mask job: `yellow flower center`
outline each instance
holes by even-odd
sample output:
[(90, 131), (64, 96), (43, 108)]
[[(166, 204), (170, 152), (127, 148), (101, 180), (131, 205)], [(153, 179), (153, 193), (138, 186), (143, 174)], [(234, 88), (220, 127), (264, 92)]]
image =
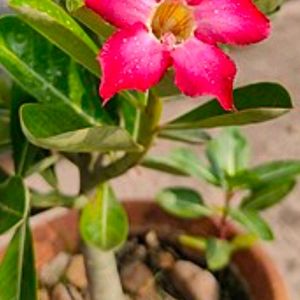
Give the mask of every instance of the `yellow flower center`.
[(190, 37), (193, 32), (195, 24), (193, 13), (189, 7), (180, 0), (166, 0), (159, 5), (153, 17), (151, 26), (154, 34), (158, 39), (163, 39), (167, 35), (172, 34), (175, 38), (175, 43), (180, 43)]

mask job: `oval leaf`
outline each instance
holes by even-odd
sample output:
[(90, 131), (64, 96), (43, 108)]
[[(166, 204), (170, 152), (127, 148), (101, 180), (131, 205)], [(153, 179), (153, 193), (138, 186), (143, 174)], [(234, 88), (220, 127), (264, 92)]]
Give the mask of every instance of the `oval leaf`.
[(255, 234), (264, 240), (273, 240), (274, 236), (272, 231), (268, 224), (261, 218), (257, 212), (249, 210), (238, 209), (234, 209), (232, 207), (229, 211), (230, 216), (235, 220), (245, 227), (249, 232)]
[(92, 127), (82, 118), (75, 114), (66, 105), (52, 104), (43, 105), (37, 104), (27, 104), (22, 107), (21, 112), (21, 123), (23, 131), (29, 141), (38, 146), (44, 148), (68, 152), (104, 152), (121, 150), (122, 151), (138, 151), (142, 148), (135, 143), (127, 131), (121, 128), (114, 126), (98, 126)]
[(275, 184), (270, 184), (257, 189), (252, 190), (251, 194), (243, 200), (242, 205), (241, 203), (242, 208), (246, 209), (257, 210), (263, 210), (267, 208), (271, 207), (277, 204), (281, 201), (292, 191), (295, 186), (296, 182), (293, 180), (287, 180), (289, 181), (277, 182), (273, 183)]
[(75, 60), (93, 73), (98, 76), (100, 73), (99, 65), (95, 59), (99, 50), (97, 46), (85, 32), (64, 9), (53, 1), (49, 0), (9, 0), (9, 6), (18, 12), (22, 16), (23, 20), (61, 49), (69, 55)]
[(172, 187), (174, 188), (169, 188), (162, 191), (156, 196), (156, 200), (159, 205), (167, 212), (177, 217), (188, 219), (198, 218), (205, 216), (209, 216), (213, 213), (209, 208), (204, 205), (203, 200), (200, 194), (194, 190), (182, 187)]
[(110, 251), (121, 246), (127, 238), (129, 227), (127, 216), (125, 210), (116, 198), (112, 190), (108, 185), (104, 184), (99, 187), (95, 198), (86, 205), (82, 213), (80, 223), (80, 229), (81, 235), (86, 242), (104, 251)]
[(173, 129), (184, 128), (188, 129), (193, 128), (211, 128), (225, 126), (243, 125), (266, 121), (282, 115), (288, 112), (292, 107), (291, 99), (286, 89), (278, 84), (272, 83), (259, 83), (239, 88), (234, 90), (235, 105), (237, 109), (237, 112), (226, 112), (220, 107), (216, 100), (210, 101), (168, 123), (165, 127), (169, 129)]

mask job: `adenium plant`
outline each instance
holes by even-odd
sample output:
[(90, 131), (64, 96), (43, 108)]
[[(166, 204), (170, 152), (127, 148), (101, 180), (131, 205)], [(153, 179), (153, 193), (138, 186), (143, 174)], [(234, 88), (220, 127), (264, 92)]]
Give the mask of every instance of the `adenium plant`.
[[(110, 180), (122, 175), (137, 165), (182, 176), (195, 176), (222, 187), (229, 200), (235, 188), (245, 187), (250, 190), (250, 198), (265, 192), (265, 178), (278, 178), (278, 172), (290, 177), (282, 197), (289, 191), (295, 176), (299, 173), (299, 162), (287, 161), (259, 167), (259, 175), (244, 164), (243, 139), (233, 130), (235, 150), (227, 157), (227, 138), (210, 141), (208, 145), (208, 155), (211, 167), (202, 168), (188, 150), (178, 161), (178, 153), (170, 158), (154, 157), (147, 155), (154, 141), (165, 139), (191, 144), (205, 143), (210, 139), (205, 129), (226, 126), (237, 126), (267, 121), (287, 113), (293, 107), (288, 92), (280, 84), (263, 82), (233, 89), (236, 67), (223, 50), (223, 44), (240, 45), (258, 42), (270, 34), (270, 23), (258, 8), (268, 15), (277, 11), (282, 2), (275, 0), (233, 0), (181, 0), (144, 1), (60, 0), (9, 0), (8, 4), (16, 13), (0, 16), (0, 64), (5, 73), (0, 76), (0, 151), (10, 154), (14, 162), (14, 170), (0, 169), (0, 234), (12, 233), (11, 241), (0, 266), (0, 300), (35, 300), (37, 284), (29, 219), (32, 211), (60, 206), (79, 209), (81, 215), (80, 230), (90, 282), (91, 299), (123, 300), (123, 293), (117, 271), (114, 252), (126, 241), (129, 228), (126, 214), (109, 184)], [(163, 123), (160, 119), (166, 97), (178, 96), (181, 92), (189, 96), (211, 95), (215, 98)], [(65, 195), (60, 191), (55, 166), (62, 159), (67, 159), (78, 168), (80, 175), (80, 188), (77, 196)], [(256, 228), (263, 223), (255, 210), (271, 203), (245, 200), (241, 206), (256, 208), (251, 217), (240, 210), (232, 217), (252, 228), (249, 234), (262, 235)], [(173, 192), (175, 200), (165, 202), (164, 191), (158, 198), (164, 207), (180, 215), (190, 209), (185, 203), (195, 199), (193, 192)], [(226, 230), (222, 228), (220, 238), (208, 242), (187, 236), (179, 238), (186, 244), (203, 245), (210, 257), (215, 255), (206, 244), (220, 243), (233, 251), (226, 239)], [(52, 190), (46, 194), (36, 190), (26, 184), (26, 178), (37, 173), (48, 182)], [(197, 202), (195, 211), (205, 215), (222, 211), (224, 226), (231, 211), (228, 206), (215, 211)], [(218, 268), (228, 262), (231, 250), (221, 264), (209, 259), (209, 265)], [(258, 180), (261, 187), (251, 185)]]

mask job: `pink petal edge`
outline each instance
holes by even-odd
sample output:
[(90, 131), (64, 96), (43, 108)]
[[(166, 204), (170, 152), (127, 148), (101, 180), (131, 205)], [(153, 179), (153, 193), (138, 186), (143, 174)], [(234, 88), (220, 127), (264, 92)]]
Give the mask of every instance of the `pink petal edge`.
[[(204, 42), (213, 43), (221, 43), (241, 45), (249, 44), (258, 42), (268, 37), (270, 33), (270, 23), (266, 16), (258, 10), (258, 9), (251, 0), (200, 0), (198, 5), (194, 6), (195, 16), (197, 25), (196, 36)], [(189, 0), (196, 4), (197, 0)]]
[(171, 63), (170, 54), (164, 50), (164, 46), (149, 33), (143, 24), (137, 23), (130, 28), (126, 29), (122, 29), (116, 33), (107, 41), (98, 57), (103, 73), (102, 81), (100, 87), (100, 95), (106, 102), (115, 94), (123, 90), (132, 89), (140, 91), (145, 91), (158, 83)]
[(108, 22), (113, 25), (120, 28), (124, 28), (134, 24), (140, 22), (145, 24), (150, 16), (154, 8), (157, 4), (157, 0), (85, 0), (86, 6), (97, 13)]
[(182, 45), (180, 46), (171, 54), (174, 60), (175, 76), (175, 82), (179, 89), (185, 94), (192, 97), (206, 95), (211, 95), (216, 97), (225, 110), (234, 110), (233, 99), (233, 81), (236, 74), (236, 68), (234, 62), (224, 53), (214, 45), (206, 44), (195, 38), (191, 38)]

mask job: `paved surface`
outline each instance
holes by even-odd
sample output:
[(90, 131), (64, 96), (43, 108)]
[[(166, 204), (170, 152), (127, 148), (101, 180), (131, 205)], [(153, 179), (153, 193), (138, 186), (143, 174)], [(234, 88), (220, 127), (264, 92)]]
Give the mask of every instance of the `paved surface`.
[[(278, 81), (284, 83), (293, 96), (296, 109), (289, 115), (262, 125), (249, 126), (243, 130), (250, 140), (253, 151), (253, 164), (273, 159), (300, 158), (300, 0), (293, 0), (288, 2), (274, 20), (273, 24), (274, 28), (272, 38), (260, 45), (235, 50), (232, 55), (239, 67), (239, 75), (237, 84), (244, 84), (262, 80)], [(292, 300), (300, 300), (300, 216), (300, 183), (291, 196), (278, 208), (266, 213), (267, 217), (274, 227), (277, 237), (277, 241), (267, 246), (271, 254), (277, 262), (285, 277), (291, 292)], [(177, 184), (192, 186), (200, 189), (207, 200), (215, 202), (222, 198), (218, 191), (194, 180), (176, 178), (139, 168), (131, 171), (125, 176), (115, 181), (114, 184), (120, 197), (125, 198), (151, 198), (160, 188)], [(166, 104), (165, 118), (181, 113), (195, 105), (195, 101), (188, 100), (184, 101), (175, 100)], [(64, 177), (63, 184), (65, 192), (73, 191), (78, 181), (69, 175)], [(163, 141), (157, 146), (154, 152), (167, 153), (171, 145)], [(60, 169), (70, 172), (70, 165), (61, 164)], [(199, 147), (195, 149), (201, 153), (202, 149)]]

